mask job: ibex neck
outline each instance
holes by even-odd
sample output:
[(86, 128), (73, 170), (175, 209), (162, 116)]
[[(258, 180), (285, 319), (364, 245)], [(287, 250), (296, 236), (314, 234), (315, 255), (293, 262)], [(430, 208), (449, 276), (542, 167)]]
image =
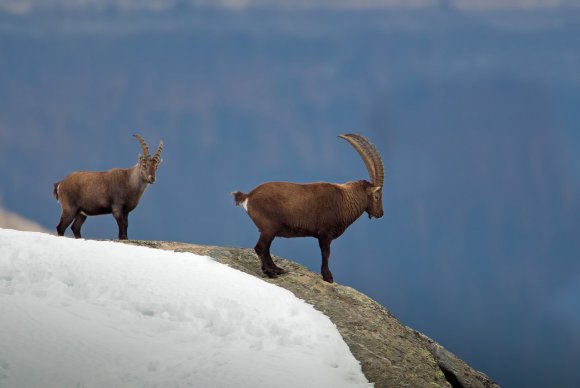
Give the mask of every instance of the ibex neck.
[(367, 207), (367, 200), (368, 196), (366, 190), (367, 190), (368, 182), (364, 181), (357, 181), (353, 182), (348, 182), (342, 185), (343, 190), (344, 212), (343, 216), (347, 227), (361, 216)]
[(148, 183), (141, 177), (139, 164), (136, 164), (133, 168), (129, 169), (129, 186), (131, 190), (140, 194), (144, 192), (148, 185)]

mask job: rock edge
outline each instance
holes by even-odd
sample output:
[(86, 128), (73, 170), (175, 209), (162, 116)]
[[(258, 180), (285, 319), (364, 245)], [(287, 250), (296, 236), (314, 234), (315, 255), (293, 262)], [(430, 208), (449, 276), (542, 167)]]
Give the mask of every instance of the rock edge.
[(484, 373), (475, 370), (449, 351), (428, 337), (400, 323), (385, 307), (363, 294), (349, 287), (324, 282), (319, 275), (294, 262), (274, 256), (275, 262), (289, 272), (275, 279), (264, 278), (260, 266), (260, 262), (252, 249), (211, 246), (171, 242), (130, 240), (125, 242), (131, 244), (166, 250), (210, 256), (219, 262), (284, 288), (292, 292), (299, 298), (304, 300), (329, 317), (336, 326), (355, 357), (361, 364), (362, 370), (369, 381), (374, 383), (376, 388), (407, 387), (500, 387)]

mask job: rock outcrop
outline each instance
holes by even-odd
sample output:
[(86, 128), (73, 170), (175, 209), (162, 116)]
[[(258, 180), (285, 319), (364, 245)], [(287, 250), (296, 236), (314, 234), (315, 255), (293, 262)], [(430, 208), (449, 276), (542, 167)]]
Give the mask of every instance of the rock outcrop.
[(170, 242), (144, 241), (127, 241), (128, 243), (161, 249), (192, 253), (209, 256), (222, 263), (289, 290), (328, 316), (336, 326), (355, 357), (362, 364), (362, 369), (368, 380), (375, 383), (375, 387), (499, 387), (496, 383), (484, 374), (475, 370), (430, 338), (400, 323), (387, 309), (365, 295), (349, 287), (324, 282), (319, 275), (296, 263), (274, 256), (275, 262), (290, 272), (275, 279), (264, 278), (260, 266), (260, 261), (255, 255), (253, 249), (229, 248)]
[(0, 208), (0, 228), (11, 229), (22, 231), (30, 231), (48, 233), (52, 233), (50, 231), (39, 224), (16, 213), (10, 212), (4, 209)]

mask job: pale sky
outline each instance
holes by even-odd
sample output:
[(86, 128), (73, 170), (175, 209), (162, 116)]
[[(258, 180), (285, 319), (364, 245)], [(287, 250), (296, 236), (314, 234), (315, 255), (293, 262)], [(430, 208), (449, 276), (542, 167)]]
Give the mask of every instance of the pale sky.
[(50, 10), (68, 10), (72, 11), (87, 10), (97, 11), (115, 9), (123, 11), (145, 10), (152, 11), (161, 11), (184, 5), (199, 6), (213, 6), (238, 9), (250, 7), (299, 8), (333, 8), (356, 9), (392, 8), (420, 9), (430, 7), (450, 7), (467, 11), (510, 10), (536, 10), (565, 7), (580, 7), (580, 2), (571, 0), (295, 0), (288, 2), (277, 0), (0, 0), (0, 12), (15, 14), (26, 14), (33, 11)]

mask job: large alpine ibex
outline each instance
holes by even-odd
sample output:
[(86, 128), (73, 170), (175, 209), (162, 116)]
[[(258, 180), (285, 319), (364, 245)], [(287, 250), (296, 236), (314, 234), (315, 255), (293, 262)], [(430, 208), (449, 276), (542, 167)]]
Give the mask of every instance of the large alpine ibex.
[(382, 189), (384, 182), (384, 169), (381, 157), (375, 146), (362, 135), (354, 134), (338, 135), (349, 142), (361, 156), (368, 170), (370, 181), (362, 180), (338, 184), (322, 182), (303, 184), (284, 182), (270, 182), (260, 185), (247, 194), (238, 191), (233, 193), (236, 205), (242, 205), (259, 230), (260, 236), (254, 250), (261, 260), (263, 272), (269, 277), (274, 278), (286, 271), (274, 264), (270, 253), (270, 247), (274, 237), (313, 237), (318, 239), (322, 257), (321, 273), (324, 280), (333, 283), (333, 277), (328, 265), (331, 242), (343, 234), (348, 227), (366, 211), (369, 217), (379, 218), (383, 216), (382, 197)]
[(128, 215), (138, 204), (141, 197), (148, 185), (155, 182), (156, 171), (162, 160), (160, 156), (164, 143), (161, 141), (154, 156), (150, 156), (148, 147), (142, 137), (134, 135), (141, 145), (144, 154), (138, 156), (138, 162), (134, 167), (125, 169), (117, 168), (102, 172), (93, 172), (83, 171), (71, 173), (61, 181), (54, 184), (53, 194), (62, 207), (62, 211), (59, 223), (56, 228), (59, 236), (63, 236), (67, 227), (74, 221), (71, 228), (76, 239), (81, 237), (81, 228), (87, 217), (105, 214), (112, 214), (118, 225), (118, 239), (127, 239)]

